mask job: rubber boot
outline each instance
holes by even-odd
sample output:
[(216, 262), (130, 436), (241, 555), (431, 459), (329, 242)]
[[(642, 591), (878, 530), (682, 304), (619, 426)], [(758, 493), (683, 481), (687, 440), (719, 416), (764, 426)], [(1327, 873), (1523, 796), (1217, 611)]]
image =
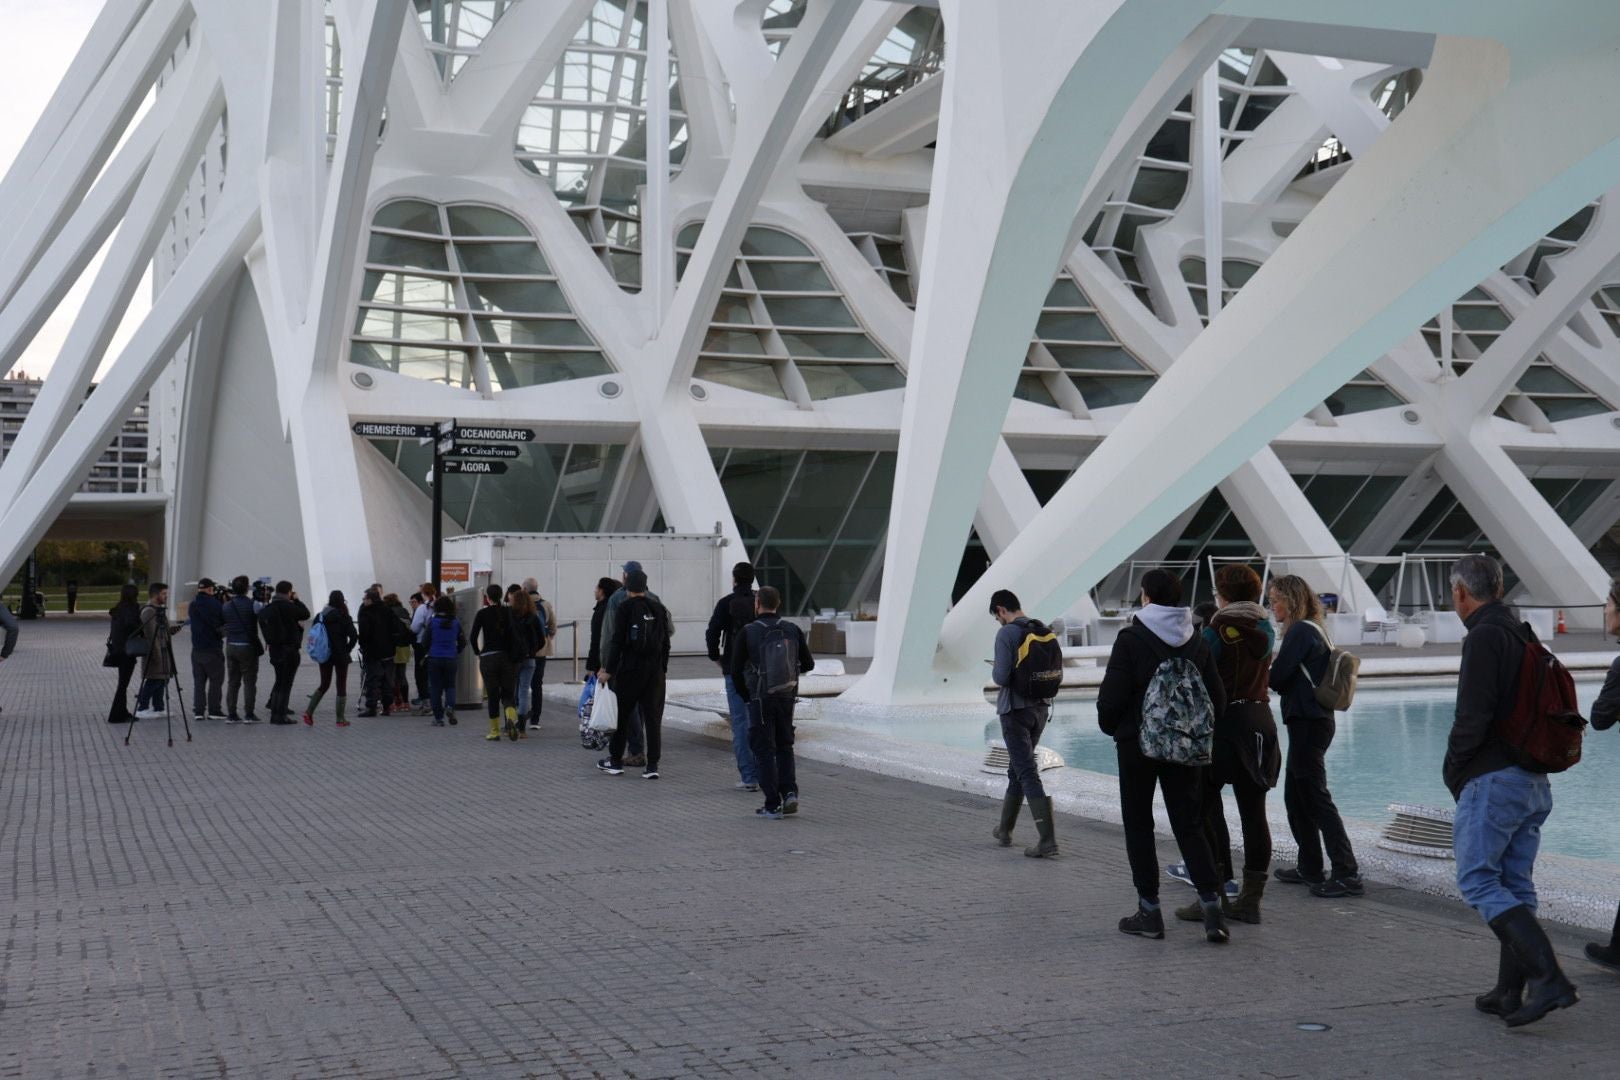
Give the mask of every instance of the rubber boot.
[(1059, 850), (1055, 840), (1052, 804), (1050, 795), (1036, 798), (1032, 797), (1027, 800), (1030, 806), (1031, 814), (1037, 828), (1039, 838), (1036, 845), (1024, 848), (1025, 857), (1038, 858), (1050, 858), (1058, 856)]
[(346, 709), (347, 701), (345, 696), (340, 696), (336, 698), (336, 725), (340, 727), (345, 727), (350, 726), (350, 722), (346, 716)]
[(1023, 802), (1023, 798), (1021, 790), (1015, 792), (1010, 788), (1004, 795), (999, 823), (991, 833), (1001, 847), (1012, 846), (1012, 833)]
[(1519, 905), (1494, 918), (1489, 925), (1506, 947), (1510, 948), (1526, 978), (1525, 996), (1521, 1007), (1503, 1018), (1509, 1027), (1523, 1026), (1539, 1020), (1553, 1010), (1572, 1006), (1579, 1000), (1576, 988), (1563, 974), (1549, 940), (1530, 909), (1524, 905)]
[(504, 711), (505, 721), (504, 729), (507, 736), (511, 741), (515, 741), (519, 738), (517, 709), (511, 706), (507, 706)]
[(1609, 944), (1607, 946), (1596, 943), (1590, 943), (1585, 946), (1585, 954), (1592, 961), (1616, 971), (1620, 971), (1620, 909), (1617, 909), (1614, 927)]
[(1515, 1013), (1521, 1007), (1524, 975), (1511, 948), (1503, 942), (1499, 951), (1499, 970), (1496, 985), (1489, 992), (1476, 997), (1475, 1006), (1481, 1012), (1502, 1017)]
[(1247, 871), (1243, 872), (1243, 882), (1238, 896), (1227, 904), (1225, 913), (1229, 920), (1258, 925), (1261, 921), (1260, 905), (1268, 879), (1268, 874), (1264, 871)]
[(302, 718), (306, 726), (313, 726), (313, 715), (323, 697), (324, 691), (318, 689), (311, 694)]
[(489, 718), (489, 731), (486, 737), (486, 741), (500, 741), (502, 735), (501, 730), (501, 719), (497, 716), (493, 716)]

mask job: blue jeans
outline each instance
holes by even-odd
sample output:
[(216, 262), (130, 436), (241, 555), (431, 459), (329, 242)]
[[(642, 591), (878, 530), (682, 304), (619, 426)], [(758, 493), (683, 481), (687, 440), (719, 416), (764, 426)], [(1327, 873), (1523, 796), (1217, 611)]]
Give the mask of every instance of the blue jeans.
[(728, 705), (733, 747), (736, 764), (743, 784), (758, 784), (758, 773), (755, 755), (750, 745), (750, 715), (748, 705), (736, 688), (731, 675), (727, 673), (723, 676)]
[(1548, 776), (1513, 766), (1476, 777), (1465, 784), (1457, 804), (1454, 822), (1454, 843), (1458, 886), (1465, 900), (1488, 922), (1515, 907), (1525, 905), (1533, 912), (1537, 909), (1537, 896), (1532, 878), (1542, 827), (1552, 809), (1552, 795)]
[(428, 677), (433, 714), (436, 720), (445, 720), (447, 710), (453, 712), (456, 705), (456, 690), (457, 660), (453, 658), (428, 657), (425, 661)]
[(1043, 707), (1013, 709), (999, 716), (1003, 739), (1009, 755), (1008, 780), (1008, 793), (1017, 792), (1032, 801), (1046, 797), (1040, 777), (1035, 752), (1047, 721), (1047, 709)]
[(520, 721), (525, 721), (530, 714), (533, 689), (533, 676), (536, 665), (535, 659), (531, 657), (517, 665), (516, 707)]

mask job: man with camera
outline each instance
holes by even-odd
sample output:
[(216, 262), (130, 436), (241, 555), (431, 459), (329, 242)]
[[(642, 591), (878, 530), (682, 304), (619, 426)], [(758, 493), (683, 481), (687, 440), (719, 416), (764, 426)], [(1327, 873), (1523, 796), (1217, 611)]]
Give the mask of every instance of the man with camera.
[(268, 704), (271, 724), (294, 724), (295, 720), (290, 709), (290, 695), (295, 674), (301, 659), (302, 623), (310, 617), (310, 610), (299, 600), (291, 582), (284, 580), (277, 583), (272, 599), (259, 616), (274, 676), (274, 680)]

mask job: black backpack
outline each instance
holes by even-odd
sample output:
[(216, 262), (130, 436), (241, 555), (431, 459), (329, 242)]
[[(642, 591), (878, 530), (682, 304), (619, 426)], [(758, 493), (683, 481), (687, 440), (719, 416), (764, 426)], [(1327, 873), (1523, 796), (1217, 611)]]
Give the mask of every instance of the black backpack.
[(1061, 687), (1063, 672), (1062, 647), (1054, 632), (1041, 622), (1030, 618), (1016, 655), (1011, 688), (1020, 697), (1032, 700), (1048, 700), (1056, 696)]
[(797, 689), (800, 670), (798, 633), (792, 625), (779, 620), (773, 624), (764, 626), (760, 635), (756, 654), (751, 641), (750, 690), (757, 697), (795, 694)]
[(721, 646), (722, 656), (729, 657), (734, 653), (736, 642), (746, 626), (755, 620), (756, 616), (754, 593), (750, 591), (747, 595), (734, 593), (729, 599), (727, 608), (728, 624)]
[(625, 653), (640, 660), (661, 662), (669, 641), (665, 612), (662, 605), (644, 596), (628, 599), (618, 616), (626, 621)]

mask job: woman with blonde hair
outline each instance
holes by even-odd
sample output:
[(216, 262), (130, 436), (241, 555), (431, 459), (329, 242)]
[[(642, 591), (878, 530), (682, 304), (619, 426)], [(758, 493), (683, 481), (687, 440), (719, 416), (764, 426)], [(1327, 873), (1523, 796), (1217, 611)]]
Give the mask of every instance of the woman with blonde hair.
[[(1269, 606), (1281, 632), (1281, 642), (1269, 673), (1269, 687), (1279, 695), (1288, 738), (1284, 785), (1284, 800), (1289, 826), (1299, 850), (1297, 867), (1279, 867), (1273, 874), (1279, 882), (1308, 885), (1313, 895), (1328, 898), (1359, 896), (1364, 892), (1352, 846), (1327, 784), (1325, 754), (1335, 735), (1334, 713), (1319, 703), (1314, 690), (1327, 675), (1331, 649), (1325, 628), (1321, 602), (1305, 580), (1294, 574), (1273, 578), (1268, 587)], [(1324, 874), (1323, 846), (1332, 868)]]

